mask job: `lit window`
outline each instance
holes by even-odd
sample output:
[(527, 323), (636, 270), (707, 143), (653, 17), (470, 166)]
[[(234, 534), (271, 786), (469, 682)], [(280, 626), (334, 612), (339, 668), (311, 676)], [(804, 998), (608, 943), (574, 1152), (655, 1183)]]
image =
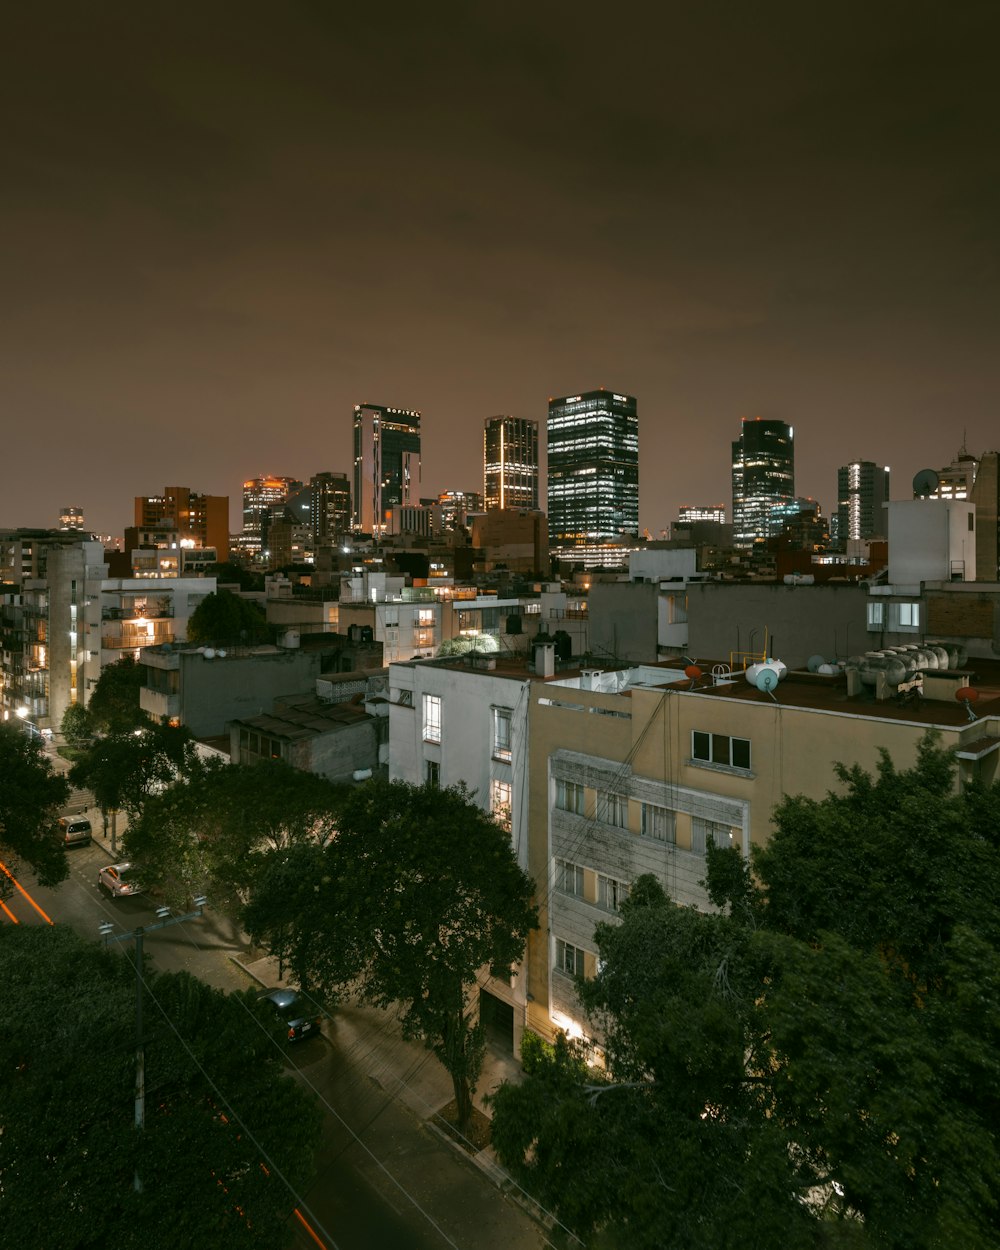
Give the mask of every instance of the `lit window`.
[(871, 631), (878, 631), (884, 629), (885, 617), (885, 604), (882, 602), (869, 602), (867, 605), (867, 628)]
[(906, 603), (901, 602), (893, 605), (895, 610), (897, 624), (900, 629), (918, 629), (920, 624), (920, 604), (916, 602)]
[(750, 740), (718, 734), (695, 731), (692, 734), (692, 760), (729, 768), (749, 771), (751, 766)]
[(641, 809), (641, 823), (640, 828), (642, 836), (663, 842), (672, 843), (676, 842), (674, 813), (670, 810), (659, 805), (643, 802)]
[(442, 711), (442, 699), (438, 696), (426, 694), (423, 697), (423, 737), (425, 741), (439, 743), (441, 739)]
[(491, 781), (490, 798), (490, 804), (492, 815), (509, 831), (511, 823), (512, 791), (511, 782), (494, 779)]

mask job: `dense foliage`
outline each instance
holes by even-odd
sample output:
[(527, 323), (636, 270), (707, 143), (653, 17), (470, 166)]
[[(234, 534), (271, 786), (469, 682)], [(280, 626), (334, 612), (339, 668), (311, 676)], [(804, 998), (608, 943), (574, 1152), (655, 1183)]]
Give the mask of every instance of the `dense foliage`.
[(272, 635), (264, 611), (254, 602), (226, 590), (220, 590), (204, 598), (189, 619), (187, 630), (187, 642), (221, 646), (252, 645), (268, 641)]
[[(184, 974), (145, 973), (146, 1124), (142, 1133), (133, 1128), (135, 1044), (135, 971), (128, 953), (105, 951), (61, 928), (22, 926), (0, 928), (0, 1221), (5, 1245), (73, 1247), (77, 1250), (144, 1250), (156, 1246), (210, 1246), (215, 1250), (288, 1245), (288, 1220), (297, 1201), (278, 1176), (300, 1191), (309, 1182), (320, 1116), (313, 1104), (281, 1068), (281, 1050), (250, 995), (224, 995)], [(137, 1172), (143, 1192), (133, 1189)]]
[(144, 679), (144, 667), (129, 653), (113, 664), (104, 667), (89, 700), (86, 709), (92, 729), (100, 734), (123, 735), (149, 724), (149, 718), (140, 706), (140, 692)]
[(245, 918), (249, 935), (294, 968), (301, 982), (334, 997), (349, 990), (379, 1007), (402, 1004), (404, 1034), (426, 1039), (452, 1078), (460, 1123), (467, 1123), (484, 1053), (483, 1033), (471, 995), (481, 969), (506, 977), (521, 958), (527, 933), (536, 924), (531, 882), (517, 864), (506, 832), (459, 788), (416, 787), (399, 782), (372, 781), (349, 793), (337, 815), (337, 834), (323, 846), (312, 840), (272, 852), (263, 862)]
[[(30, 736), (20, 723), (0, 724), (0, 847), (12, 870), (19, 860), (33, 868), (41, 885), (54, 885), (68, 875), (65, 847), (56, 823), (59, 809), (68, 800), (69, 788), (65, 778), (55, 773), (37, 737)], [(0, 899), (11, 889), (8, 876), (0, 873)]]
[(995, 1247), (1000, 1241), (1000, 1156), (996, 1137), (1000, 1116), (1000, 790), (953, 789), (954, 762), (928, 738), (915, 768), (898, 772), (886, 756), (873, 777), (858, 769), (838, 770), (842, 788), (821, 801), (787, 797), (775, 810), (776, 833), (748, 870), (735, 851), (709, 851), (709, 884), (719, 915), (675, 907), (653, 878), (639, 878), (619, 923), (597, 926), (601, 971), (579, 987), (580, 997), (606, 1047), (606, 1071), (587, 1067), (582, 1049), (566, 1041), (525, 1047), (526, 1083), (501, 1088), (494, 1100), (494, 1143), (502, 1160), (582, 1237), (600, 1230), (607, 1244), (635, 1247), (749, 1247), (842, 1245), (905, 1248)]
[(267, 854), (302, 842), (323, 846), (333, 834), (336, 811), (344, 793), (340, 787), (314, 774), (298, 771), (279, 760), (252, 766), (189, 762), (185, 778), (145, 802), (140, 816), (130, 824), (123, 843), (129, 856), (143, 865), (144, 881), (160, 890), (171, 903), (182, 904), (200, 892), (212, 898), (214, 905), (237, 905), (250, 893), (256, 874)]

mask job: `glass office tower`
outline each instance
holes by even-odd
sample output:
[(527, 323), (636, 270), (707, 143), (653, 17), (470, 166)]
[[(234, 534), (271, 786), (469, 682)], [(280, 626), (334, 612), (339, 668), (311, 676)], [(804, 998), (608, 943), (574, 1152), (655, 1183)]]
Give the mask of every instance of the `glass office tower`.
[(750, 548), (757, 542), (764, 542), (771, 534), (771, 508), (794, 499), (794, 455), (793, 428), (784, 422), (759, 418), (742, 418), (741, 437), (732, 444), (733, 543), (735, 547)]
[(392, 507), (417, 502), (411, 497), (412, 487), (420, 481), (420, 412), (368, 404), (354, 407), (354, 483), (352, 505), (352, 528), (356, 533), (385, 534)]
[(486, 419), (484, 434), (484, 502), (486, 508), (522, 508), (537, 510), (539, 479), (539, 437), (538, 422), (509, 416), (498, 416)]
[(856, 460), (838, 469), (838, 492), (837, 525), (838, 541), (843, 544), (850, 540), (861, 540), (887, 535), (887, 523), (884, 505), (890, 498), (890, 469), (872, 462)]
[(551, 555), (590, 567), (616, 567), (627, 562), (628, 552), (636, 548), (638, 533), (638, 422), (636, 398), (602, 389), (549, 401), (547, 424), (548, 464), (547, 513)]

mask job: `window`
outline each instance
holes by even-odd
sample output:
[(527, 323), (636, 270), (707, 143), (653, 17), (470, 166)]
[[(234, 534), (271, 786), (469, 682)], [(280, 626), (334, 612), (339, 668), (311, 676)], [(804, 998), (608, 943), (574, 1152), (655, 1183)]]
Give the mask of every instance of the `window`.
[(585, 791), (582, 785), (568, 781), (558, 780), (556, 784), (556, 807), (562, 810), (582, 815), (584, 813)]
[(412, 690), (401, 688), (397, 692), (397, 697), (396, 701), (399, 706), (412, 707)]
[(424, 778), (425, 782), (428, 786), (437, 787), (440, 785), (440, 763), (436, 761), (426, 760), (424, 767)]
[(417, 609), (417, 625), (420, 627), (431, 627), (434, 623), (434, 610), (430, 608)]
[(566, 860), (555, 859), (555, 886), (558, 891), (580, 897), (584, 897), (584, 871), (581, 866)]
[(598, 875), (598, 904), (610, 911), (618, 912), (621, 905), (629, 895), (629, 884), (604, 875)]
[(734, 844), (734, 836), (736, 832), (732, 827), (699, 818), (692, 817), (691, 828), (691, 848), (694, 853), (704, 856), (707, 841), (712, 841), (718, 847), (724, 849), (731, 848)]
[(511, 757), (511, 713), (509, 709), (495, 708), (492, 710), (493, 728), (493, 738), (492, 754), (495, 759), (510, 761)]
[(694, 760), (713, 764), (724, 767), (749, 771), (751, 766), (750, 740), (718, 734), (695, 731), (692, 734), (692, 756)]
[(603, 792), (599, 795), (598, 807), (599, 818), (608, 824), (624, 829), (628, 829), (628, 800), (625, 796), (609, 792)]
[(569, 975), (577, 975), (582, 976), (584, 972), (584, 951), (560, 939), (556, 939), (556, 969)]
[(640, 829), (642, 836), (664, 842), (672, 843), (676, 842), (674, 813), (664, 807), (649, 803), (643, 802), (641, 810), (641, 825)]
[(869, 631), (878, 631), (884, 629), (885, 619), (885, 604), (882, 602), (869, 602), (867, 605), (867, 627)]
[(900, 602), (893, 605), (897, 626), (901, 629), (918, 629), (920, 624), (920, 606), (919, 602), (911, 603)]
[(490, 798), (490, 806), (492, 814), (505, 828), (510, 829), (511, 822), (512, 787), (510, 782), (495, 779), (491, 781)]
[(441, 743), (442, 706), (442, 699), (438, 696), (424, 694), (423, 699), (423, 737), (425, 741)]

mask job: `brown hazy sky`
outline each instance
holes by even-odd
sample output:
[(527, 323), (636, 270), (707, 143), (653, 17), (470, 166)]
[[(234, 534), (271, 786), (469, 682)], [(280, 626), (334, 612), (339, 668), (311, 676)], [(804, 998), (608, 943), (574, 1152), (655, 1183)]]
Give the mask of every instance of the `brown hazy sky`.
[(335, 1), (74, 3), (8, 6), (0, 36), (0, 400), (2, 407), (0, 526), (54, 524), (61, 504), (83, 505), (88, 527), (118, 533), (131, 521), (131, 497), (177, 483), (231, 497), (234, 528), (244, 477), (350, 469), (351, 405), (365, 400), (423, 411), (423, 495), (451, 488), (481, 489), (482, 418), (504, 411), (544, 421), (547, 398), (604, 385), (639, 397), (641, 525), (658, 532), (684, 503), (729, 502), (729, 452), (742, 415), (775, 416), (795, 424), (798, 491), (835, 505), (836, 466), (857, 456), (892, 465), (894, 497), (906, 496), (915, 470), (949, 462), (965, 439), (971, 452), (999, 446), (1000, 319), (997, 40), (1000, 12), (996, 3), (748, 3), (744, 0), (629, 3), (350, 5)]

